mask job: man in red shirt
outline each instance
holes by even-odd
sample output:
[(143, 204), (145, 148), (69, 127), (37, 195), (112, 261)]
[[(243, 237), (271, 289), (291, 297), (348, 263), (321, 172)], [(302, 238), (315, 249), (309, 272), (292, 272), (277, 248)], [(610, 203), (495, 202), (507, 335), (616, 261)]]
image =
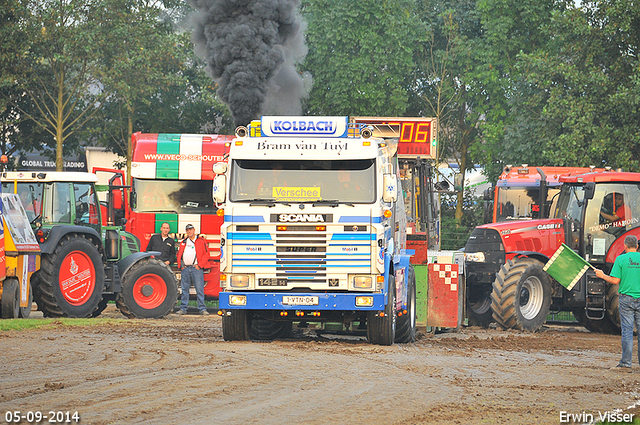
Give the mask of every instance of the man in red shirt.
[(209, 315), (204, 302), (204, 268), (206, 267), (210, 257), (207, 244), (203, 237), (196, 237), (195, 228), (192, 224), (187, 224), (186, 229), (187, 237), (180, 242), (177, 258), (178, 266), (181, 270), (181, 286), (182, 292), (180, 309), (176, 313), (180, 315), (186, 314), (189, 298), (189, 289), (192, 283), (196, 291), (197, 301), (197, 305), (200, 315)]
[(610, 214), (601, 211), (600, 215), (611, 222), (615, 227), (621, 227), (625, 225), (624, 223), (627, 218), (629, 218), (627, 212), (627, 208), (624, 204), (624, 195), (621, 193), (615, 193), (614, 196), (615, 207), (614, 208), (614, 213)]

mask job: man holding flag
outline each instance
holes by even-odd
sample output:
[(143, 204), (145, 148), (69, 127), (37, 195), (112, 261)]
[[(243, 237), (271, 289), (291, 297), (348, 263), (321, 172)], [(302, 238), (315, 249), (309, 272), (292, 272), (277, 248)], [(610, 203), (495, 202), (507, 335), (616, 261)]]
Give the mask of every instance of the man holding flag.
[[(631, 371), (632, 363), (633, 340), (634, 324), (638, 329), (638, 337), (640, 349), (640, 254), (638, 250), (638, 240), (636, 236), (631, 235), (624, 237), (625, 253), (617, 257), (611, 270), (611, 276), (605, 274), (602, 270), (596, 269), (596, 276), (613, 285), (619, 285), (619, 310), (621, 326), (621, 335), (622, 357), (619, 363), (614, 369)], [(640, 361), (640, 350), (639, 352), (639, 363)]]

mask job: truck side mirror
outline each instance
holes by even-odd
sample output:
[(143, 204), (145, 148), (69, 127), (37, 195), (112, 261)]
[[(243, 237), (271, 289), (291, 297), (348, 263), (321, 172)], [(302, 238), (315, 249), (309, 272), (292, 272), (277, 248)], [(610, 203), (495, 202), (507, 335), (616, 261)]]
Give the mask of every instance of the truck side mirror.
[(383, 183), (384, 187), (383, 194), (383, 201), (388, 203), (395, 202), (397, 198), (397, 182), (395, 174), (383, 174)]
[(218, 162), (213, 165), (213, 171), (216, 175), (225, 174), (228, 168), (228, 164), (225, 162)]
[(585, 199), (593, 199), (595, 192), (595, 182), (587, 182), (585, 185), (584, 189), (584, 193)]
[(214, 178), (212, 190), (212, 195), (213, 199), (217, 204), (221, 204), (225, 202), (226, 196), (226, 175), (220, 174)]
[(130, 208), (136, 208), (137, 206), (137, 196), (136, 192), (132, 191), (131, 191), (129, 195), (129, 204)]
[(483, 200), (487, 201), (491, 201), (494, 200), (494, 192), (495, 188), (493, 187), (488, 187), (483, 193)]

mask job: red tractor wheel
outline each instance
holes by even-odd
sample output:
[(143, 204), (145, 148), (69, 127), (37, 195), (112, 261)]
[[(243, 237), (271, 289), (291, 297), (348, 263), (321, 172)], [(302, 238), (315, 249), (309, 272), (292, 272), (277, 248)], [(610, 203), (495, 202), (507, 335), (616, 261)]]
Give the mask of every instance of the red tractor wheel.
[(176, 303), (178, 294), (176, 278), (170, 268), (162, 262), (151, 258), (146, 258), (129, 268), (122, 280), (122, 291), (115, 302), (122, 313), (129, 318), (157, 318), (165, 316), (171, 312)]

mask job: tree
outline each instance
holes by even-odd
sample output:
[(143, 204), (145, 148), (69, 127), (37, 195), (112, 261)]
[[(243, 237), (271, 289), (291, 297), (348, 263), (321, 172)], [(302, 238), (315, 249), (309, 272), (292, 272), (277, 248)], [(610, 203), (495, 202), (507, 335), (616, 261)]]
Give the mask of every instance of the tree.
[(550, 42), (546, 49), (540, 49), (522, 56), (521, 68), (525, 81), (535, 96), (514, 106), (530, 111), (527, 116), (521, 116), (521, 120), (541, 128), (538, 142), (544, 148), (543, 153), (546, 160), (555, 165), (588, 165), (620, 167), (630, 171), (639, 171), (638, 157), (640, 152), (640, 121), (639, 116), (640, 94), (640, 57), (640, 10), (632, 0), (612, 1), (584, 1), (581, 9), (573, 8), (562, 14), (555, 14), (546, 29)]
[[(471, 146), (480, 140), (479, 121), (482, 116), (475, 106), (478, 102), (476, 92), (480, 90), (478, 82), (470, 71), (474, 69), (475, 61), (475, 51), (470, 48), (481, 34), (479, 21), (475, 9), (475, 1), (461, 1), (451, 5), (435, 0), (425, 0), (419, 3), (423, 20), (429, 24), (427, 40), (416, 62), (417, 83), (414, 89), (417, 104), (413, 107), (422, 114), (436, 116), (439, 122), (438, 137), (439, 144), (438, 161), (454, 159), (459, 167), (463, 181), (467, 170), (474, 166), (469, 153)], [(457, 204), (455, 218), (458, 224), (462, 223), (464, 193), (462, 188), (457, 195)]]
[[(29, 118), (50, 135), (55, 141), (57, 170), (63, 170), (63, 144), (90, 119), (100, 107), (101, 93), (98, 77), (100, 73), (99, 48), (104, 42), (98, 38), (98, 30), (101, 24), (94, 19), (93, 13), (103, 3), (89, 0), (22, 0), (15, 4), (21, 14), (15, 16), (19, 21), (9, 29), (11, 36), (21, 40), (22, 47), (20, 57), (10, 61), (11, 70), (16, 77), (16, 88), (20, 94), (12, 98), (5, 93), (5, 101), (10, 101), (12, 106), (18, 110), (20, 115)], [(28, 98), (27, 102), (22, 101), (22, 95)]]
[(302, 69), (313, 75), (313, 85), (307, 105), (309, 114), (402, 116), (407, 109), (409, 80), (413, 66), (413, 50), (420, 33), (421, 25), (415, 13), (413, 0), (394, 0), (385, 1), (367, 0), (356, 3), (338, 0), (310, 0), (302, 7), (302, 12), (308, 23), (307, 43), (309, 51)]
[(202, 62), (195, 56), (189, 34), (178, 29), (176, 20), (181, 17), (170, 7), (179, 6), (177, 1), (113, 0), (105, 4), (100, 19), (113, 23), (107, 31), (113, 39), (111, 45), (104, 50), (104, 62), (105, 70), (102, 82), (107, 93), (100, 119), (91, 129), (91, 139), (126, 158), (127, 181), (130, 181), (131, 153), (131, 136), (134, 131), (188, 133), (224, 131), (232, 131), (227, 109), (216, 99), (212, 80), (204, 74)]
[(24, 25), (25, 20), (29, 12), (19, 0), (8, 0), (0, 6), (0, 21), (4, 24), (0, 26), (0, 151), (10, 158), (20, 150), (30, 150), (39, 148), (47, 136), (33, 121), (19, 112), (22, 110), (34, 112), (35, 106), (29, 97), (25, 96), (23, 91), (17, 83), (19, 76), (16, 65), (22, 60), (28, 50), (28, 32)]

